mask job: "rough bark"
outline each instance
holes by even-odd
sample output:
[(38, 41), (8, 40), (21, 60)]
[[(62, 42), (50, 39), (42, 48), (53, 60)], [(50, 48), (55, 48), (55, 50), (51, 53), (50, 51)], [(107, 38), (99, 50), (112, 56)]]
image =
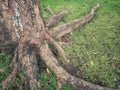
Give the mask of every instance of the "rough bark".
[(46, 32), (45, 35), (46, 40), (47, 40), (53, 45), (57, 52), (58, 52), (59, 56), (63, 57), (63, 58), (67, 63), (67, 60), (65, 56), (65, 53), (61, 46), (48, 34)]
[(63, 11), (58, 14), (54, 14), (49, 18), (46, 20), (45, 21), (47, 27), (51, 27), (60, 22), (68, 13), (67, 11)]
[[(39, 83), (37, 81), (37, 64), (35, 56), (32, 51), (31, 46), (37, 43), (37, 45), (40, 46), (44, 38), (44, 34), (45, 28), (41, 15), (38, 2), (37, 0), (2, 0), (0, 3), (0, 21), (1, 25), (0, 25), (2, 29), (1, 28), (3, 38), (3, 42), (0, 43), (7, 43), (5, 42), (10, 43), (14, 42), (18, 43), (17, 56), (17, 61), (15, 65), (23, 67), (18, 69), (22, 69), (27, 78), (27, 80), (30, 86), (31, 90), (33, 90), (37, 87), (38, 88), (40, 87)], [(2, 82), (2, 87), (5, 88), (10, 82), (14, 76), (16, 71), (16, 68), (14, 68), (10, 75)], [(6, 38), (8, 35), (9, 41)], [(6, 37), (6, 33), (8, 33), (7, 35)], [(40, 42), (38, 43), (36, 42)]]
[[(14, 60), (13, 63), (10, 66), (14, 66), (14, 68), (13, 71), (11, 73), (4, 81), (1, 83), (3, 88), (6, 88), (7, 86), (15, 75), (16, 74), (18, 69), (21, 69), (24, 73), (26, 77), (31, 90), (35, 90), (35, 89), (39, 90), (41, 87), (40, 87), (40, 83), (38, 82), (38, 77), (37, 77), (37, 64), (38, 63), (35, 56), (36, 56), (36, 52), (38, 51), (40, 55), (46, 64), (56, 75), (58, 79), (58, 87), (57, 87), (57, 90), (59, 90), (62, 87), (63, 84), (68, 83), (72, 84), (73, 86), (80, 90), (80, 88), (84, 89), (84, 90), (92, 89), (92, 90), (113, 90), (113, 89), (108, 89), (108, 88), (93, 84), (80, 79), (69, 74), (60, 65), (48, 46), (48, 42), (49, 42), (54, 45), (53, 46), (57, 49), (58, 52), (61, 56), (65, 57), (64, 52), (61, 47), (59, 46), (59, 44), (52, 38), (52, 36), (55, 36), (52, 34), (52, 36), (51, 36), (48, 34), (47, 28), (49, 27), (45, 26), (41, 14), (40, 6), (39, 6), (38, 0), (2, 0), (0, 1), (0, 37), (2, 38), (0, 40), (2, 41), (0, 43), (2, 45), (3, 44), (7, 45), (11, 43), (17, 43), (18, 46), (17, 47)], [(86, 17), (80, 20), (71, 21), (70, 23), (68, 23), (62, 26), (59, 26), (59, 29), (54, 29), (57, 33), (56, 35), (60, 37), (61, 35), (57, 35), (59, 31), (59, 33), (62, 33), (62, 36), (63, 34), (67, 34), (63, 32), (64, 29), (66, 33), (66, 30), (72, 29), (72, 27), (77, 27), (92, 19), (91, 19), (93, 16), (97, 8), (100, 6), (98, 5), (91, 10), (90, 14), (87, 15)], [(66, 27), (70, 26), (71, 25), (73, 26), (67, 29)], [(63, 28), (61, 32), (60, 28)], [(65, 28), (63, 28), (65, 26)], [(37, 47), (37, 50), (36, 50)], [(59, 19), (58, 20), (59, 21)], [(68, 31), (67, 32), (68, 33)]]
[(27, 78), (28, 84), (30, 85), (30, 89), (33, 90), (37, 89), (38, 90), (40, 89), (40, 83), (38, 82), (37, 71), (38, 67), (37, 66), (37, 60), (35, 56), (35, 48), (32, 46), (30, 46), (26, 44), (27, 45), (23, 45), (18, 48), (18, 52), (17, 52), (19, 56), (18, 57), (18, 65), (21, 69), (22, 67), (22, 69), (24, 73)]

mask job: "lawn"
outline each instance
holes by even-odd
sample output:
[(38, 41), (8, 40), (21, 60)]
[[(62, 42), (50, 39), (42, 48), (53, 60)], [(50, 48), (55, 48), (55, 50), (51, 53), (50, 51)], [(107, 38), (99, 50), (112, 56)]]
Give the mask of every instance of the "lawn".
[[(89, 22), (80, 28), (77, 29), (64, 37), (67, 38), (67, 41), (63, 41), (68, 44), (62, 47), (64, 48), (66, 54), (67, 60), (68, 58), (71, 64), (75, 67), (77, 67), (78, 71), (69, 73), (74, 74), (80, 78), (93, 83), (114, 88), (120, 90), (120, 38), (120, 0), (41, 0), (41, 4), (43, 13), (43, 16), (47, 18), (47, 17), (51, 16), (45, 10), (46, 7), (50, 7), (55, 13), (61, 12), (61, 11), (65, 10), (69, 12), (68, 16), (64, 18), (60, 24), (62, 24), (71, 20), (75, 19), (80, 18), (88, 14), (91, 8), (95, 6), (98, 2), (100, 4), (100, 8), (97, 11), (94, 18)], [(55, 90), (56, 84), (57, 86), (57, 80), (55, 74), (51, 72), (47, 69), (45, 65), (43, 65), (42, 69), (39, 70), (39, 80), (44, 88), (46, 89), (44, 90)], [(9, 73), (10, 71), (8, 67), (8, 66), (12, 59), (12, 56), (7, 53), (8, 52), (4, 52), (0, 54), (0, 68), (4, 67), (5, 65), (5, 71), (1, 73), (0, 74), (0, 82), (2, 82)], [(6, 90), (15, 90), (19, 86), (21, 82), (25, 84), (26, 86), (26, 82), (24, 81), (25, 77), (23, 77), (23, 73), (20, 71), (14, 79), (14, 84), (10, 85), (8, 89)], [(62, 89), (63, 90), (76, 90), (70, 85), (64, 85)], [(62, 42), (62, 38), (57, 41)], [(64, 66), (65, 65), (67, 64), (63, 62)], [(25, 90), (30, 90), (26, 88)], [(19, 79), (22, 78), (22, 80)]]

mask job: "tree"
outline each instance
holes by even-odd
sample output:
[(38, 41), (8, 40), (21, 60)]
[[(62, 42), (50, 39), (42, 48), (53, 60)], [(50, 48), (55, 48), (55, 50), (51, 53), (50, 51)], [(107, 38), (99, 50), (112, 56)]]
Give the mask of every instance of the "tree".
[(52, 71), (56, 74), (58, 80), (58, 84), (56, 88), (57, 90), (61, 89), (62, 85), (66, 83), (69, 83), (79, 90), (83, 89), (86, 90), (90, 89), (91, 90), (113, 90), (113, 89), (105, 87), (104, 87), (90, 83), (78, 78), (71, 75), (67, 72), (64, 69), (59, 63), (48, 45), (48, 43), (52, 44), (55, 49), (61, 57), (63, 57), (66, 62), (67, 60), (65, 54), (63, 50), (59, 44), (55, 41), (55, 38), (60, 38), (66, 34), (74, 30), (73, 29), (73, 28), (77, 28), (84, 24), (92, 19), (95, 13), (95, 12), (99, 6), (99, 4), (92, 8), (89, 14), (80, 19), (73, 20), (69, 22), (62, 25), (51, 28), (49, 27), (53, 26), (61, 20), (67, 13), (68, 12), (62, 12), (58, 14), (54, 14), (49, 8), (47, 10), (53, 15), (45, 21), (43, 19), (40, 7), (38, 0), (4, 0), (0, 1), (0, 28), (1, 38), (0, 47), (12, 45), (17, 45), (17, 48), (16, 48), (13, 62), (9, 66), (14, 68), (13, 69), (11, 73), (1, 84), (4, 90), (16, 74), (19, 69), (21, 69), (24, 73), (27, 78), (27, 80), (29, 84), (31, 90), (33, 90), (36, 88), (41, 89), (40, 82), (38, 82), (37, 77), (37, 63), (36, 54), (39, 54), (41, 58), (46, 64), (50, 69)]

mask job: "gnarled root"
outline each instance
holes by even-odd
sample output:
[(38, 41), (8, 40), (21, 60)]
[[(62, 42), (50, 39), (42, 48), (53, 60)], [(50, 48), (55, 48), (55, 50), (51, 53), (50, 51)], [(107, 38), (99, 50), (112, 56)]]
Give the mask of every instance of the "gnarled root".
[(10, 64), (9, 66), (11, 70), (12, 68), (13, 70), (14, 65), (16, 62), (18, 53), (17, 52), (18, 47), (17, 49), (16, 47), (15, 54), (13, 60)]
[(68, 13), (67, 11), (63, 11), (63, 12), (58, 13), (60, 14), (54, 14), (49, 18), (45, 21), (47, 27), (49, 27), (53, 26), (62, 20)]
[(63, 84), (68, 83), (69, 83), (79, 90), (83, 90), (81, 89), (85, 90), (89, 90), (87, 89), (92, 90), (113, 90), (113, 89), (105, 87), (104, 87), (90, 83), (83, 80), (75, 77), (66, 72), (59, 64), (58, 62), (49, 48), (47, 44), (46, 44), (42, 45), (42, 46), (40, 50), (40, 53), (41, 57), (45, 62), (48, 67), (55, 73), (58, 79), (58, 86), (57, 90), (59, 90), (62, 86)]
[(60, 25), (49, 30), (49, 32), (53, 37), (58, 38), (62, 37), (63, 36), (68, 33), (69, 33), (74, 30), (76, 29), (74, 28), (77, 28), (81, 26), (92, 19), (95, 14), (95, 13), (99, 6), (99, 4), (96, 5), (96, 6), (92, 8), (90, 13), (82, 18), (74, 20), (71, 21), (62, 25)]
[(12, 80), (15, 76), (17, 72), (17, 65), (18, 64), (14, 63), (14, 67), (10, 75), (3, 81), (2, 81), (1, 85), (2, 84), (3, 89), (5, 89), (7, 86)]
[(37, 79), (38, 79), (37, 74), (37, 61), (34, 49), (35, 48), (29, 45), (21, 45), (18, 49), (18, 58), (20, 65), (20, 66), (22, 70), (26, 76), (27, 80), (31, 90), (39, 89), (38, 90), (40, 89), (40, 84)]
[(56, 14), (51, 10), (50, 5), (48, 8), (47, 6), (45, 10), (52, 15)]
[(65, 56), (65, 52), (64, 51), (61, 47), (49, 34), (45, 33), (45, 37), (54, 47), (57, 51), (60, 56), (63, 57), (66, 62), (67, 62), (67, 60)]
[(2, 73), (4, 69), (0, 69), (0, 73)]
[(69, 75), (68, 83), (69, 82), (71, 82), (69, 83), (78, 89), (78, 90), (82, 90), (78, 88), (82, 88), (84, 90), (114, 90), (114, 89), (106, 87), (101, 86), (91, 83), (90, 83), (86, 81), (75, 77), (71, 75)]
[[(10, 64), (10, 68), (12, 69), (11, 75), (10, 73), (9, 75), (3, 82), (2, 80), (2, 84), (1, 82), (3, 88), (5, 89), (7, 86), (12, 80), (15, 76), (17, 72), (18, 68), (16, 61), (17, 57), (17, 53), (15, 51), (15, 54), (13, 60)], [(16, 50), (17, 52), (17, 49)]]

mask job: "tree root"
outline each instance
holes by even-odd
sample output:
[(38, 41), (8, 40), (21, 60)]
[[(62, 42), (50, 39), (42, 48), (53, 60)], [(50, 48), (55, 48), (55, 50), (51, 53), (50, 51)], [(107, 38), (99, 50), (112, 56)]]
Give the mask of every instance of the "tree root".
[(46, 9), (45, 9), (49, 14), (54, 15), (55, 14), (51, 9), (50, 7), (46, 7)]
[(64, 58), (63, 59), (67, 62), (67, 61), (64, 50), (63, 50), (59, 44), (49, 35), (46, 33), (45, 32), (45, 37), (54, 47), (57, 51), (60, 56)]
[(12, 70), (14, 67), (15, 62), (16, 64), (17, 56), (18, 56), (17, 53), (18, 48), (16, 48), (15, 53), (13, 60), (9, 65), (9, 66)]
[[(67, 23), (51, 29), (48, 31), (51, 35), (50, 37), (50, 35), (46, 33), (44, 27), (40, 27), (39, 29), (43, 31), (40, 31), (40, 35), (39, 40), (40, 40), (44, 39), (38, 43), (38, 40), (36, 39), (33, 40), (33, 42), (28, 44), (26, 41), (30, 42), (29, 41), (29, 37), (30, 37), (31, 40), (31, 37), (37, 37), (32, 34), (34, 36), (25, 36), (27, 37), (24, 36), (28, 34), (23, 34), (23, 35), (20, 39), (19, 45), (14, 58), (15, 62), (10, 65), (10, 66), (14, 66), (13, 69), (13, 70), (9, 76), (1, 83), (3, 88), (5, 89), (10, 82), (16, 74), (18, 69), (20, 69), (20, 67), (26, 76), (27, 78), (27, 80), (31, 90), (35, 90), (35, 89), (39, 90), (41, 88), (40, 84), (37, 79), (38, 79), (37, 74), (37, 64), (36, 55), (35, 51), (36, 47), (39, 47), (39, 53), (41, 57), (49, 68), (56, 74), (58, 80), (58, 84), (56, 89), (59, 90), (61, 89), (63, 84), (68, 83), (69, 83), (79, 90), (115, 90), (110, 88), (104, 87), (90, 83), (81, 79), (75, 77), (64, 70), (64, 69), (59, 63), (48, 46), (48, 43), (44, 41), (47, 40), (57, 49), (58, 53), (59, 54), (65, 58), (65, 55), (63, 50), (60, 46), (51, 36), (55, 37), (55, 38), (59, 38), (73, 30), (73, 28), (77, 28), (84, 24), (92, 19), (95, 13), (95, 12), (99, 6), (99, 4), (98, 4), (93, 8), (92, 8), (90, 13), (84, 17), (83, 18), (74, 20)], [(49, 18), (46, 22), (46, 26), (49, 27), (50, 27), (57, 23), (67, 14), (66, 12), (62, 12), (56, 15), (50, 11), (53, 15), (53, 16)], [(39, 17), (34, 20), (40, 20), (40, 21), (34, 21), (38, 23), (37, 25), (41, 25), (44, 23), (41, 24), (41, 17), (39, 15), (39, 8), (37, 7), (36, 6), (35, 10), (38, 16)], [(34, 30), (30, 32), (38, 33), (39, 32), (34, 32)], [(30, 45), (32, 44), (35, 44), (35, 46)], [(41, 38), (42, 37), (44, 38)]]
[(99, 8), (99, 4), (96, 5), (96, 6), (92, 8), (90, 13), (82, 18), (74, 20), (71, 21), (62, 25), (60, 25), (49, 30), (49, 32), (53, 37), (58, 38), (62, 37), (63, 36), (68, 33), (69, 33), (74, 30), (76, 29), (74, 28), (77, 28), (81, 26), (87, 22), (88, 22), (92, 19), (95, 14), (96, 10)]
[(40, 50), (40, 54), (41, 58), (45, 61), (46, 65), (55, 73), (58, 79), (58, 85), (57, 90), (60, 90), (63, 84), (68, 83), (69, 83), (79, 90), (83, 89), (84, 90), (89, 90), (87, 89), (92, 90), (115, 90), (110, 88), (104, 87), (90, 83), (83, 80), (75, 77), (66, 72), (59, 64), (57, 60), (52, 53), (47, 44), (44, 44)]
[(2, 87), (4, 90), (7, 86), (12, 80), (15, 76), (17, 72), (18, 68), (17, 70), (17, 65), (18, 64), (14, 63), (14, 67), (11, 73), (12, 74), (8, 74), (10, 75), (3, 81), (2, 81), (1, 85), (2, 83)]
[(38, 82), (37, 71), (38, 67), (37, 66), (37, 61), (34, 49), (34, 47), (30, 46), (25, 44), (25, 45), (20, 46), (18, 49), (18, 61), (19, 65), (26, 77), (28, 82), (28, 86), (29, 85), (31, 90), (35, 90), (35, 89), (39, 90), (40, 88), (40, 83)]
[(17, 51), (16, 53), (17, 49), (16, 48), (15, 54), (13, 60), (10, 64), (9, 67), (10, 67), (12, 71), (10, 75), (9, 73), (9, 76), (3, 81), (2, 82), (2, 87), (5, 89), (7, 86), (15, 76), (17, 72), (18, 68), (16, 61), (17, 57)]
[(2, 73), (4, 70), (5, 69), (0, 69), (0, 73)]
[(54, 14), (49, 18), (45, 21), (47, 27), (52, 27), (53, 26), (62, 20), (68, 13), (67, 11), (63, 11), (63, 12), (58, 13), (60, 14)]

